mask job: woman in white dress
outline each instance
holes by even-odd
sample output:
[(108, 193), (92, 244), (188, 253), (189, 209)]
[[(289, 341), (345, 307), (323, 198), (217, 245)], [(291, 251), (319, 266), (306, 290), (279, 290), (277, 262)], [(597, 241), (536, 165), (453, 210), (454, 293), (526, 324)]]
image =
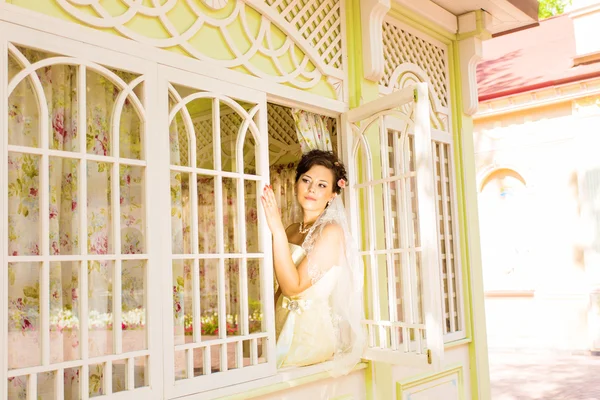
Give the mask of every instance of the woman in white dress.
[(276, 299), (277, 367), (309, 365), (331, 360), (331, 374), (336, 375), (347, 374), (359, 360), (363, 352), (364, 338), (361, 322), (363, 314), (362, 280), (363, 275), (356, 248), (349, 233), (344, 207), (338, 196), (346, 185), (346, 171), (343, 165), (331, 151), (314, 150), (303, 155), (297, 167), (295, 188), (297, 200), (303, 211), (303, 220), (284, 228), (272, 188), (268, 185), (263, 189), (262, 201), (268, 225), (273, 235), (274, 270), (279, 286)]

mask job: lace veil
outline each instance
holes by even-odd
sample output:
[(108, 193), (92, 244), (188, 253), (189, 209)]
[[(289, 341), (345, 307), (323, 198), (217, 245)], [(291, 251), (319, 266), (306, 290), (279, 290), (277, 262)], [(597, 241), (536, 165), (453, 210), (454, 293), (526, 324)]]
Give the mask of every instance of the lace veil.
[[(363, 306), (363, 270), (356, 246), (350, 233), (344, 206), (339, 196), (336, 196), (315, 223), (307, 235), (302, 246), (306, 252), (308, 264), (308, 272), (313, 285), (333, 266), (339, 267), (339, 272), (330, 299), (331, 315), (336, 335), (336, 343), (331, 374), (335, 376), (345, 375), (359, 362), (363, 353), (365, 340), (363, 327), (361, 323), (364, 315)], [(332, 224), (338, 226), (343, 234), (337, 244), (333, 247), (330, 240), (319, 241), (325, 228)]]

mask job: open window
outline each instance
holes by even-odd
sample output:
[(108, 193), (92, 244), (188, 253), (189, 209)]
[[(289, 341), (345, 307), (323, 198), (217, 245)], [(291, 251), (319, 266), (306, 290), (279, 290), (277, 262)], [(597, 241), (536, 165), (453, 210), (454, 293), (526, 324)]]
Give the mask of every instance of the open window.
[(348, 193), (352, 227), (365, 267), (366, 321), (368, 348), (365, 358), (397, 364), (424, 366), (429, 364), (440, 365), (443, 354), (442, 307), (437, 236), (436, 211), (428, 93), (426, 83), (417, 83), (350, 111), (342, 116), (342, 125), (346, 132), (345, 156), (349, 171), (350, 189)]

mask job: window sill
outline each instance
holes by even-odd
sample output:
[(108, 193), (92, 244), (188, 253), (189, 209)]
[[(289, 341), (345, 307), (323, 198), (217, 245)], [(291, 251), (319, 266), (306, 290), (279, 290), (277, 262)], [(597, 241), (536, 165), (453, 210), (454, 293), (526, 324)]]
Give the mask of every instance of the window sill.
[[(279, 370), (277, 374), (271, 377), (248, 382), (190, 396), (189, 399), (207, 399), (234, 400), (249, 399), (274, 393), (314, 382), (331, 378), (331, 376), (328, 371), (330, 362), (320, 364), (311, 366), (287, 368)], [(367, 362), (363, 361), (355, 366), (351, 373), (367, 368)]]

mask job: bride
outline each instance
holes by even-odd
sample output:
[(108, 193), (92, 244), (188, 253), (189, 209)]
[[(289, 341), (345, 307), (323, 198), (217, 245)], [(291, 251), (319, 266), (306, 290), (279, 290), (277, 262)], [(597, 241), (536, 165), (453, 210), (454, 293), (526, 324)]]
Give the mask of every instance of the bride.
[(279, 285), (276, 300), (277, 367), (302, 366), (333, 360), (331, 367), (331, 375), (340, 375), (348, 373), (360, 359), (363, 351), (364, 337), (361, 322), (363, 315), (363, 299), (362, 294), (363, 274), (356, 248), (349, 233), (344, 207), (338, 196), (346, 185), (346, 169), (331, 151), (313, 150), (303, 155), (296, 169), (295, 186), (296, 198), (303, 211), (303, 220), (284, 228), (272, 187), (265, 186), (261, 200), (265, 211), (267, 222), (273, 236), (273, 248), (275, 275)]

